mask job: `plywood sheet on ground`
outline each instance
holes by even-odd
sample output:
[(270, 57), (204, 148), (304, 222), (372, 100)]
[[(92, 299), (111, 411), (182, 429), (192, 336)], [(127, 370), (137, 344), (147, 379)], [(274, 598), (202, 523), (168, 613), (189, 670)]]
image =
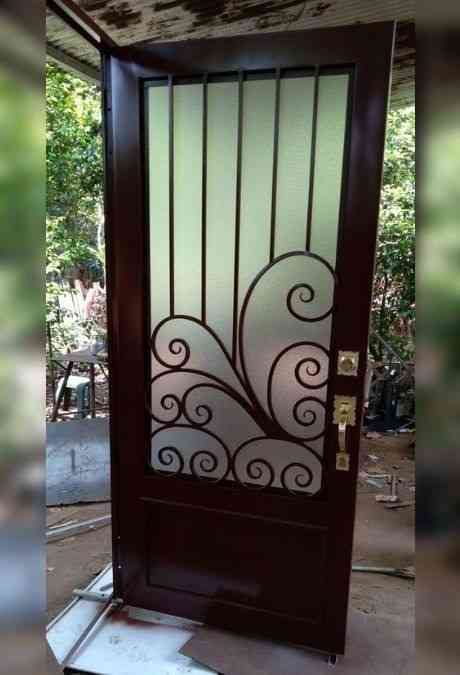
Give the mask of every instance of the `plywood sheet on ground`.
[[(244, 636), (208, 627), (201, 627), (180, 652), (224, 675), (263, 675), (318, 675), (331, 673), (327, 658), (323, 655), (292, 646), (258, 638)], [(392, 621), (352, 610), (349, 619), (347, 656), (341, 658), (338, 667), (341, 675), (409, 675), (412, 661), (414, 646), (412, 621), (404, 618)]]

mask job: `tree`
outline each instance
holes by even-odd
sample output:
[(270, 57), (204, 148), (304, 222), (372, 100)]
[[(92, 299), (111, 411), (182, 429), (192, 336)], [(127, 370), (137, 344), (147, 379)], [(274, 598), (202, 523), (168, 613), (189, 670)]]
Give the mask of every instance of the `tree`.
[(87, 336), (88, 326), (72, 311), (58, 312), (57, 297), (62, 293), (61, 280), (72, 282), (75, 278), (88, 276), (95, 268), (100, 275), (104, 264), (103, 233), (103, 174), (101, 120), (101, 97), (98, 88), (51, 64), (46, 65), (46, 135), (47, 144), (46, 155), (47, 177), (46, 228), (47, 316), (55, 349), (62, 351), (75, 347)]
[(389, 343), (403, 358), (413, 359), (415, 314), (415, 114), (414, 107), (389, 112), (381, 201), (379, 230), (371, 323), (372, 330), (370, 348), (372, 355), (379, 360), (383, 357), (383, 348), (381, 342), (376, 338), (375, 332)]
[(46, 72), (47, 138), (47, 272), (68, 276), (80, 267), (97, 264), (100, 259), (101, 229), (103, 222), (102, 199), (103, 172), (102, 151), (100, 93), (97, 88), (51, 64), (47, 64)]

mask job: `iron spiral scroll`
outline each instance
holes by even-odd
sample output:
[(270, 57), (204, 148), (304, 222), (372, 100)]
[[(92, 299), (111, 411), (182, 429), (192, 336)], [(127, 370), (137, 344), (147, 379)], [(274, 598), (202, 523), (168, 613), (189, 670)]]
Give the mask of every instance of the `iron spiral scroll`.
[[(319, 492), (322, 482), (322, 453), (312, 445), (324, 436), (326, 421), (326, 392), (329, 374), (329, 350), (322, 343), (307, 338), (314, 324), (330, 322), (336, 279), (332, 267), (321, 257), (305, 251), (294, 251), (278, 257), (260, 271), (250, 285), (242, 303), (238, 328), (238, 358), (232, 359), (224, 343), (212, 328), (194, 317), (183, 314), (165, 318), (156, 326), (151, 338), (151, 347), (158, 372), (150, 381), (149, 408), (153, 431), (151, 439), (151, 467), (156, 473), (168, 478), (187, 476), (211, 482), (231, 480), (248, 489), (259, 490), (274, 488), (308, 496)], [(281, 313), (280, 320), (290, 327), (291, 335), (269, 335), (262, 365), (253, 356), (255, 342), (250, 329), (254, 327), (254, 309), (265, 302), (268, 292)], [(204, 367), (203, 344), (206, 340), (206, 362)], [(212, 373), (208, 363), (220, 365)], [(245, 437), (240, 436), (243, 428), (247, 430)], [(312, 285), (318, 278), (319, 288)]]

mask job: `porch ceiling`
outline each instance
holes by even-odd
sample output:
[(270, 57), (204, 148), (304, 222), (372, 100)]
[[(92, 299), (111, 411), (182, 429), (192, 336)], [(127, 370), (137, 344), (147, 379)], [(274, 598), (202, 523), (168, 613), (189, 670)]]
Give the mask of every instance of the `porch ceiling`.
[[(398, 28), (393, 73), (392, 106), (399, 106), (414, 102), (415, 60), (415, 0), (135, 0), (74, 0), (83, 12), (93, 20), (118, 44), (124, 46), (142, 42), (182, 40), (289, 30), (311, 29), (332, 26), (388, 20), (398, 20)], [(75, 59), (85, 68), (99, 68), (98, 53), (83, 43), (82, 39), (53, 14), (47, 10), (47, 42), (54, 56), (70, 57), (69, 62)]]

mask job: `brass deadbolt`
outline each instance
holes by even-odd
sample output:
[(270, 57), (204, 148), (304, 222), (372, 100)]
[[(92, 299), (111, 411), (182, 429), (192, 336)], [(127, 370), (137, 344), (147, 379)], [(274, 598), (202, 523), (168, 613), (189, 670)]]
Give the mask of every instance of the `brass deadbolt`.
[(338, 358), (338, 374), (341, 375), (352, 376), (356, 376), (358, 372), (359, 358), (359, 352), (343, 351), (339, 351)]

